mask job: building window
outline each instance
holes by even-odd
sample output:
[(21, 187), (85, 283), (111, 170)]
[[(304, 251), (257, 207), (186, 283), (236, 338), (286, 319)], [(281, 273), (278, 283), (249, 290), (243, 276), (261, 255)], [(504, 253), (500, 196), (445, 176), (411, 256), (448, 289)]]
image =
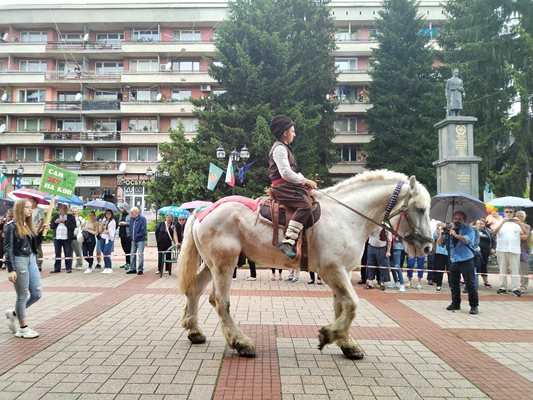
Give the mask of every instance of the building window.
[(354, 86), (341, 86), (337, 89), (336, 93), (339, 100), (344, 103), (355, 103), (356, 99), (356, 87)]
[(57, 120), (56, 122), (57, 130), (62, 131), (81, 131), (82, 129), (82, 124), (80, 120), (73, 120), (66, 119), (62, 120)]
[(156, 132), (157, 130), (157, 120), (155, 119), (130, 119), (129, 121), (128, 128), (129, 126), (129, 131), (140, 132)]
[(135, 72), (158, 72), (159, 70), (159, 64), (157, 59), (138, 59), (136, 60), (131, 60), (130, 63), (130, 71)]
[(159, 39), (159, 34), (158, 30), (149, 30), (133, 29), (132, 34), (132, 41), (153, 42), (157, 42), (161, 39)]
[(41, 103), (45, 101), (45, 97), (46, 91), (43, 89), (21, 89), (18, 93), (19, 102), (26, 103)]
[(339, 117), (335, 122), (335, 132), (340, 134), (345, 133), (356, 133), (357, 131), (357, 118), (353, 117)]
[(40, 162), (44, 161), (44, 148), (28, 148), (20, 147), (16, 149), (16, 156), (17, 160), (29, 162)]
[(157, 161), (157, 147), (152, 147), (150, 148), (128, 148), (128, 161), (133, 161), (150, 162)]
[(57, 65), (57, 73), (60, 74), (64, 75), (68, 75), (76, 77), (78, 72), (80, 72), (78, 63), (73, 62), (59, 62)]
[(172, 62), (172, 70), (178, 72), (199, 72), (200, 70), (200, 62), (198, 61), (176, 61)]
[(75, 102), (76, 100), (76, 98), (77, 92), (57, 92), (57, 101), (60, 102)]
[(115, 75), (122, 74), (124, 71), (123, 62), (96, 62), (95, 65), (95, 70), (96, 74), (101, 75)]
[(45, 125), (45, 123), (44, 119), (26, 118), (22, 118), (17, 120), (17, 129), (18, 131), (33, 132), (37, 132), (44, 129)]
[(159, 91), (154, 89), (131, 89), (130, 92), (130, 100), (132, 101), (143, 102), (152, 102), (156, 101), (156, 98), (159, 93)]
[(184, 128), (184, 132), (187, 133), (196, 133), (198, 130), (198, 122), (199, 122), (197, 118), (172, 118), (170, 123), (170, 127), (174, 129), (177, 129), (180, 121), (182, 122)]
[(55, 158), (56, 160), (67, 161), (75, 161), (75, 157), (78, 152), (80, 152), (80, 148), (56, 148), (55, 151)]
[(119, 130), (120, 122), (119, 120), (111, 120), (105, 119), (107, 120), (95, 120), (93, 123), (93, 130), (98, 131), (107, 131), (111, 132)]
[(26, 72), (46, 72), (47, 68), (47, 61), (43, 60), (23, 60), (19, 61), (19, 71)]
[(357, 58), (336, 58), (335, 61), (335, 65), (337, 69), (341, 72), (356, 72), (357, 70)]
[(119, 92), (117, 91), (95, 91), (94, 94), (94, 100), (97, 101), (117, 101), (119, 98)]
[(94, 154), (93, 156), (95, 161), (116, 161), (121, 160), (122, 156), (121, 158), (122, 153), (121, 149), (107, 148), (97, 148), (94, 150)]
[(192, 96), (192, 91), (189, 89), (173, 89), (172, 91), (171, 100), (173, 101), (180, 102), (184, 102), (189, 101)]
[(43, 31), (28, 31), (24, 32), (24, 31), (20, 33), (20, 42), (27, 43), (46, 43), (48, 38), (47, 32)]
[(350, 41), (356, 41), (357, 39), (357, 31), (353, 32), (350, 28), (338, 28), (335, 33), (335, 40), (339, 42)]
[(182, 30), (178, 31), (174, 31), (173, 41), (184, 42), (201, 42), (201, 35), (200, 31), (186, 30)]
[(345, 145), (337, 147), (337, 154), (343, 163), (344, 162), (356, 162), (357, 158), (356, 156), (357, 152), (357, 146), (355, 145)]
[(106, 45), (119, 46), (119, 48), (121, 44), (124, 39), (124, 34), (122, 33), (98, 33), (96, 36), (96, 41), (101, 45)]

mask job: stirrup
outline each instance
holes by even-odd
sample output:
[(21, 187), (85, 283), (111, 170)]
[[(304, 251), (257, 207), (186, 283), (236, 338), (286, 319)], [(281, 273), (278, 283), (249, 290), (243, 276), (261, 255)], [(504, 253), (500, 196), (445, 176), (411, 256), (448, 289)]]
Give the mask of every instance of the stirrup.
[(285, 243), (285, 242), (277, 245), (277, 249), (281, 251), (283, 253), (290, 258), (294, 259), (296, 256), (296, 250), (294, 246), (289, 243)]

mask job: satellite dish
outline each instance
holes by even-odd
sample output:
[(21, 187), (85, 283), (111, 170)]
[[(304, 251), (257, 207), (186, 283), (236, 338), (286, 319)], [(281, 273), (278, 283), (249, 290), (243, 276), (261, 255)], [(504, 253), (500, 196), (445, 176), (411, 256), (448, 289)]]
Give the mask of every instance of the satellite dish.
[(83, 96), (81, 93), (77, 93), (75, 96), (75, 100), (77, 101), (81, 101)]
[(82, 152), (78, 152), (75, 156), (75, 161), (79, 162), (81, 161), (83, 157), (83, 153)]
[(162, 97), (162, 94), (160, 93), (159, 92), (156, 96), (156, 101), (161, 101)]
[(172, 66), (172, 64), (173, 63), (169, 62), (165, 64), (165, 69), (167, 70), (171, 70)]
[(3, 34), (2, 39), (3, 41), (7, 41), (9, 37), (9, 32), (8, 34), (7, 32)]
[(1, 101), (5, 102), (6, 100), (7, 102), (8, 97), (7, 93), (3, 93), (1, 97)]
[(1, 124), (0, 127), (0, 134), (4, 133), (6, 129), (6, 124)]
[(86, 33), (83, 37), (83, 41), (88, 41), (89, 37), (89, 33)]
[(126, 169), (126, 165), (125, 163), (121, 163), (118, 168), (118, 169), (120, 172), (124, 172)]

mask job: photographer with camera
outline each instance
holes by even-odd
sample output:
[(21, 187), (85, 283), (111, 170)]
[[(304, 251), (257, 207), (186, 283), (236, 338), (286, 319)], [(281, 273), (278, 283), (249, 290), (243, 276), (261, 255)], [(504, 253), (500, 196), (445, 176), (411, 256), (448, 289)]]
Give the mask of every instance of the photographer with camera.
[(468, 294), (468, 298), (470, 307), (470, 314), (474, 315), (478, 314), (478, 308), (479, 302), (477, 290), (475, 286), (475, 276), (474, 253), (473, 247), (475, 239), (475, 233), (472, 227), (465, 224), (466, 218), (466, 214), (461, 211), (456, 211), (453, 216), (453, 224), (438, 228), (437, 244), (441, 246), (445, 245), (448, 249), (448, 253), (451, 260), (449, 278), (449, 283), (451, 291), (452, 302), (446, 309), (451, 311), (460, 310), (461, 299), (460, 280), (462, 274)]

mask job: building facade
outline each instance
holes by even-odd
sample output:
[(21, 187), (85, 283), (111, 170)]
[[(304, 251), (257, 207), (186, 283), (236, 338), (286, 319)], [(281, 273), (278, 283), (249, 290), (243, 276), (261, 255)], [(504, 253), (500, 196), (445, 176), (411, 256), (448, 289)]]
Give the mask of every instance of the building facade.
[[(213, 40), (217, 28), (225, 22), (227, 0), (191, 1), (123, 2), (119, 3), (79, 2), (75, 0), (53, 5), (23, 4), (0, 6), (0, 161), (11, 182), (15, 171), (22, 165), (25, 170), (20, 182), (27, 187), (37, 187), (45, 161), (79, 173), (77, 194), (86, 199), (105, 197), (146, 208), (144, 182), (156, 175), (146, 173), (157, 170), (160, 143), (169, 141), (168, 130), (182, 122), (189, 139), (196, 135), (197, 123), (190, 100), (223, 89), (208, 75), (203, 56), (215, 55)], [(328, 1), (335, 20), (337, 46), (335, 61), (340, 73), (338, 89), (330, 95), (340, 101), (334, 142), (341, 160), (330, 171), (336, 180), (364, 171), (365, 160), (363, 145), (371, 140), (364, 115), (371, 106), (368, 100), (370, 55), (374, 46), (374, 21), (381, 7), (381, 1)], [(420, 13), (430, 22), (425, 33), (434, 37), (444, 16), (439, 1), (421, 1)]]

